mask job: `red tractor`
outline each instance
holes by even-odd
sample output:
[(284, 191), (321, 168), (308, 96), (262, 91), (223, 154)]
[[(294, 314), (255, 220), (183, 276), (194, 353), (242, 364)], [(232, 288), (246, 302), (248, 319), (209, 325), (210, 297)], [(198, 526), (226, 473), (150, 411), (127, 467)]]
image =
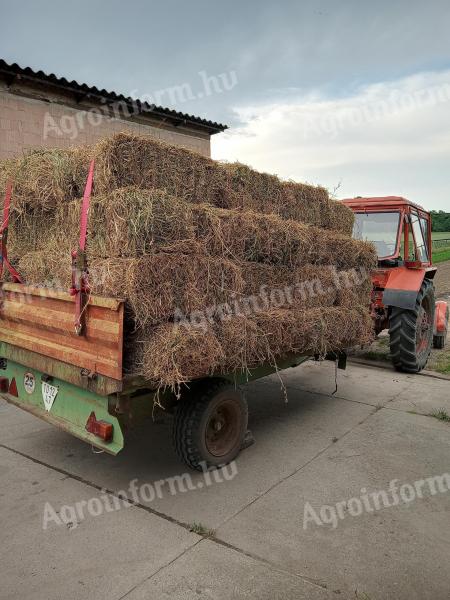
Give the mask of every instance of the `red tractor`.
[(373, 288), (371, 309), (377, 336), (383, 329), (388, 329), (390, 337), (390, 352), (393, 364), (399, 370), (412, 373), (421, 371), (426, 364), (433, 346), (437, 348), (444, 348), (447, 333), (449, 310), (446, 301), (436, 301), (433, 282), (437, 269), (432, 263), (431, 215), (421, 207), (404, 198), (391, 196), (383, 197), (345, 199), (343, 203), (355, 213), (354, 238), (373, 242), (378, 252), (378, 266), (372, 273)]

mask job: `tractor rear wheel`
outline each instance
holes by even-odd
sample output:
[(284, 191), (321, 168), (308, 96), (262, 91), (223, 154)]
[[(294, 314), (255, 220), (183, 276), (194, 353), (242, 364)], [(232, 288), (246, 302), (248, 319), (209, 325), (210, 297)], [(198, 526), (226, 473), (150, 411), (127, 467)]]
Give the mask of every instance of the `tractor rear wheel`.
[(390, 352), (392, 361), (396, 369), (404, 372), (415, 373), (421, 371), (427, 363), (433, 343), (433, 335), (435, 308), (435, 298), (433, 282), (425, 279), (417, 296), (415, 308), (410, 310), (393, 307), (391, 312), (389, 333), (390, 337)]
[(224, 466), (236, 458), (244, 444), (248, 421), (248, 409), (246, 401), (241, 393), (235, 386), (224, 380), (217, 379), (193, 384), (186, 396), (180, 400), (176, 407), (172, 432), (174, 447), (179, 457), (189, 466), (194, 469), (203, 470), (207, 468)]

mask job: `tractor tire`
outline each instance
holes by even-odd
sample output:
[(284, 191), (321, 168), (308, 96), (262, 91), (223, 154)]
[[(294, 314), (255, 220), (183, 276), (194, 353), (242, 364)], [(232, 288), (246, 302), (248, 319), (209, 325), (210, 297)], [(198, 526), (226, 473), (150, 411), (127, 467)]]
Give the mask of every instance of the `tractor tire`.
[(172, 436), (175, 450), (181, 460), (190, 467), (197, 470), (204, 470), (225, 465), (235, 459), (244, 444), (248, 421), (248, 407), (242, 393), (226, 380), (217, 379), (193, 384), (186, 396), (181, 398), (175, 409)]
[(426, 366), (433, 344), (433, 334), (435, 310), (435, 298), (433, 282), (425, 279), (417, 296), (415, 308), (410, 310), (392, 307), (391, 311), (389, 332), (390, 336), (390, 352), (392, 363), (397, 370), (410, 373), (416, 373), (420, 371)]

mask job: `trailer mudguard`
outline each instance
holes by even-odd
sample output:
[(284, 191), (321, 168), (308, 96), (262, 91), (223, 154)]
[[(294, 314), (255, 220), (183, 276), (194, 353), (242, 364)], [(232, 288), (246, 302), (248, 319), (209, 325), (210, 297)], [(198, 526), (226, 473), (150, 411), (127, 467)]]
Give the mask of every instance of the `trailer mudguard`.
[(405, 267), (398, 267), (388, 272), (388, 277), (383, 295), (383, 304), (386, 306), (391, 306), (409, 310), (413, 310), (416, 305), (417, 296), (427, 272), (425, 268), (419, 269), (413, 269)]

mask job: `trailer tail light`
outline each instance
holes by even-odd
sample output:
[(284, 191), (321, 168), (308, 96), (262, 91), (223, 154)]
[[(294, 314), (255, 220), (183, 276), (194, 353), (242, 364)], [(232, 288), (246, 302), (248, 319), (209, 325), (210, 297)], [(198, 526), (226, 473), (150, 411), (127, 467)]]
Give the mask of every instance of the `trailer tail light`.
[(102, 420), (97, 420), (94, 412), (91, 413), (85, 425), (86, 430), (106, 442), (112, 441), (113, 433), (113, 426), (112, 424)]
[(13, 378), (9, 386), (9, 391), (8, 389), (9, 394), (13, 396), (18, 397), (18, 393), (17, 386), (15, 378)]
[(4, 377), (0, 377), (0, 393), (8, 393), (9, 389), (9, 382), (8, 378)]

